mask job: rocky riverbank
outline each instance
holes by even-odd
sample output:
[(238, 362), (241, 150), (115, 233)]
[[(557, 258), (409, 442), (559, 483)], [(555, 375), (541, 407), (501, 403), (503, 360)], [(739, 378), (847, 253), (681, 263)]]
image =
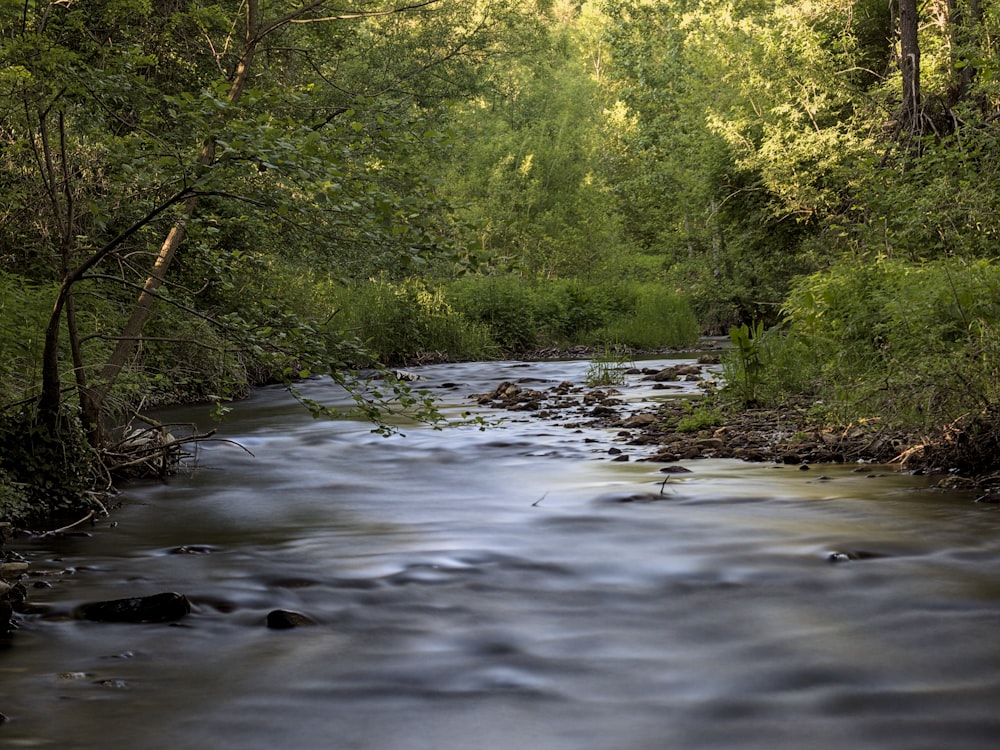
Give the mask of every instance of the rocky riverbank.
[(628, 407), (619, 390), (613, 387), (585, 387), (566, 382), (541, 390), (512, 382), (503, 383), (491, 393), (472, 396), (479, 405), (514, 412), (527, 412), (540, 419), (552, 420), (566, 428), (599, 427), (617, 430), (607, 453), (612, 461), (637, 460), (675, 465), (680, 461), (708, 458), (730, 458), (758, 462), (775, 462), (810, 469), (813, 464), (844, 463), (892, 465), (899, 470), (938, 475), (941, 487), (980, 489), (982, 502), (1000, 501), (1000, 476), (964, 476), (945, 465), (935, 465), (932, 452), (916, 450), (914, 437), (887, 430), (877, 422), (839, 427), (825, 423), (813, 403), (804, 400), (790, 401), (779, 409), (734, 408), (719, 398), (707, 368), (718, 361), (710, 355), (695, 365), (677, 365), (665, 368), (630, 368), (625, 375), (651, 382), (653, 388), (669, 388), (672, 382), (697, 380), (702, 384), (700, 399), (681, 398), (652, 402), (638, 410)]

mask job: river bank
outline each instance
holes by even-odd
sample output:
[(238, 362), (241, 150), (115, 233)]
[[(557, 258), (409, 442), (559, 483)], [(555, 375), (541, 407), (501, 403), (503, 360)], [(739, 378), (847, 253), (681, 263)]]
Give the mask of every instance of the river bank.
[[(980, 502), (1000, 502), (1000, 474), (991, 471), (965, 472), (947, 463), (951, 453), (930, 439), (886, 427), (877, 420), (840, 426), (825, 420), (822, 405), (805, 398), (790, 399), (780, 408), (756, 408), (737, 405), (720, 396), (717, 378), (719, 357), (710, 353), (701, 355), (696, 363), (659, 369), (631, 367), (623, 371), (626, 376), (651, 381), (666, 394), (676, 381), (699, 381), (700, 397), (661, 398), (636, 412), (619, 413), (618, 389), (610, 387), (588, 389), (561, 384), (543, 391), (521, 388), (517, 384), (504, 383), (494, 392), (473, 397), (479, 404), (510, 411), (533, 412), (549, 418), (555, 412), (586, 417), (583, 423), (619, 430), (614, 443), (651, 448), (653, 452), (638, 460), (667, 463), (708, 458), (727, 458), (798, 466), (804, 472), (819, 464), (857, 464), (861, 472), (869, 465), (891, 466), (896, 471), (937, 477), (936, 483), (943, 488), (981, 491)], [(617, 444), (608, 450), (616, 460), (630, 460)], [(579, 399), (565, 398), (574, 390)]]

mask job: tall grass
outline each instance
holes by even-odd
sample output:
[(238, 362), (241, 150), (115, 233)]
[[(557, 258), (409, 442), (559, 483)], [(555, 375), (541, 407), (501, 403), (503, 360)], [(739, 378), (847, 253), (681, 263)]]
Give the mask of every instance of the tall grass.
[(40, 382), (42, 353), (44, 342), (44, 333), (57, 291), (56, 285), (37, 285), (26, 282), (18, 276), (0, 272), (0, 403), (6, 403), (23, 399), (31, 395)]
[(633, 348), (650, 350), (663, 348), (688, 346), (698, 339), (700, 327), (687, 299), (676, 293), (655, 285), (645, 284), (630, 287), (632, 306), (611, 317), (608, 323), (592, 333), (592, 339), (599, 341), (613, 341)]

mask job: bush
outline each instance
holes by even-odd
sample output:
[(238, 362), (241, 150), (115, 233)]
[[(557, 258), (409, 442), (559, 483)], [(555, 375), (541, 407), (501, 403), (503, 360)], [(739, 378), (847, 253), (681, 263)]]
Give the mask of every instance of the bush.
[(0, 413), (0, 481), (7, 486), (0, 492), (0, 513), (9, 514), (8, 520), (24, 523), (48, 519), (78, 512), (85, 503), (85, 493), (94, 487), (94, 455), (88, 444), (83, 430), (76, 416), (68, 412), (61, 413), (54, 431), (42, 421), (32, 407)]
[(663, 348), (689, 346), (698, 339), (700, 327), (687, 299), (676, 293), (655, 285), (633, 285), (629, 290), (631, 306), (611, 314), (608, 323), (592, 333), (592, 339), (599, 341), (611, 341), (638, 349), (651, 350)]
[(506, 352), (515, 352), (528, 350), (537, 344), (539, 337), (539, 324), (540, 312), (537, 308), (537, 296), (527, 282), (516, 276), (486, 277), (467, 276), (449, 283), (446, 289), (448, 300), (467, 320), (485, 325), (493, 341)]
[(0, 403), (21, 400), (31, 395), (40, 380), (42, 350), (44, 343), (44, 333), (57, 291), (55, 285), (43, 286), (28, 283), (18, 276), (0, 272)]
[(335, 337), (357, 336), (364, 344), (374, 358), (385, 365), (405, 362), (424, 352), (440, 352), (454, 359), (488, 357), (492, 348), (492, 340), (485, 326), (475, 320), (471, 321), (446, 302), (443, 293), (417, 280), (409, 280), (399, 284), (382, 281), (374, 281), (341, 287), (338, 291)]
[(1000, 270), (993, 262), (952, 259), (920, 264), (887, 259), (869, 264), (846, 262), (797, 282), (785, 306), (787, 332), (763, 334), (759, 342), (759, 381), (757, 391), (761, 400), (776, 405), (787, 392), (807, 393), (823, 399), (833, 416), (844, 422), (877, 418), (888, 427), (932, 433), (969, 414), (992, 413), (1000, 404)]
[(487, 325), (493, 337), (506, 352), (521, 352), (540, 347), (583, 344), (598, 345), (614, 344), (641, 349), (652, 349), (683, 346), (693, 343), (699, 335), (699, 327), (686, 298), (656, 285), (625, 282), (590, 284), (568, 279), (531, 282), (512, 277), (465, 277), (446, 286), (449, 300), (470, 319), (480, 321)]

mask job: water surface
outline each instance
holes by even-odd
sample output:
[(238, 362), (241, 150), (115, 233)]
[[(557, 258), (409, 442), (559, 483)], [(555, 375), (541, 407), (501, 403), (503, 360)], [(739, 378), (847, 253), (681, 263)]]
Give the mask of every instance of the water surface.
[[(88, 537), (36, 541), (25, 548), (52, 588), (31, 588), (31, 601), (49, 608), (49, 616), (28, 618), (0, 660), (0, 746), (54, 748), (356, 748), (360, 750), (698, 750), (987, 749), (1000, 738), (1000, 588), (998, 508), (879, 467), (825, 466), (808, 470), (709, 459), (684, 463), (692, 473), (667, 477), (637, 447), (617, 444), (632, 460), (612, 463), (608, 451), (616, 432), (514, 415), (503, 429), (405, 427), (405, 435), (384, 439), (359, 422), (313, 420), (279, 388), (258, 391), (219, 431), (254, 454), (224, 443), (205, 444), (191, 473), (127, 490), (112, 518), (95, 525)], [(510, 363), (437, 366), (419, 369), (430, 388), (458, 411), (503, 380), (524, 379), (526, 388), (584, 379), (587, 363)], [(174, 625), (104, 625), (59, 617), (80, 603), (165, 591), (185, 593), (196, 611)], [(290, 631), (268, 631), (263, 619), (275, 607), (306, 613), (320, 624)], [(632, 401), (663, 395), (634, 380), (623, 390)], [(827, 559), (835, 551), (867, 552), (874, 556), (833, 564)], [(329, 385), (317, 380), (307, 385), (309, 397), (336, 397)]]

